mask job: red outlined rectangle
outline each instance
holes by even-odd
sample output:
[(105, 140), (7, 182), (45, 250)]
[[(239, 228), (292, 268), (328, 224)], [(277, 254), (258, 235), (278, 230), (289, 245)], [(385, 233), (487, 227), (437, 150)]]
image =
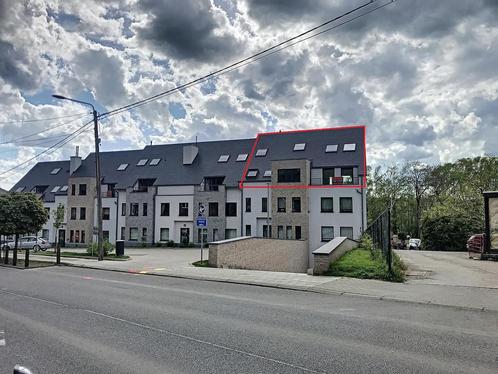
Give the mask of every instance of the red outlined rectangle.
[[(367, 188), (366, 173), (367, 168), (366, 151), (366, 125), (352, 125), (348, 126), (329, 128), (319, 128), (313, 129), (293, 130), (262, 133), (258, 133), (254, 142), (248, 159), (245, 166), (242, 177), (239, 183), (239, 189), (250, 188), (257, 188), (294, 189), (307, 189), (330, 188)], [(259, 143), (260, 137), (267, 135), (285, 134), (292, 133), (299, 133), (319, 131), (331, 131), (352, 129), (356, 129), (360, 127), (363, 131), (363, 168), (364, 174), (362, 178), (362, 184), (350, 185), (297, 185), (244, 185), (245, 180), (258, 143)], [(262, 183), (260, 181), (256, 182), (254, 183)]]

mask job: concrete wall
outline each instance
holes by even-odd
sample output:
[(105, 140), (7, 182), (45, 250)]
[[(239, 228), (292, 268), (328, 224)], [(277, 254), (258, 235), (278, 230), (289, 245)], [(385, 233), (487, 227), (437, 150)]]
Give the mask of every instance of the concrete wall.
[(358, 246), (358, 242), (349, 239), (345, 237), (335, 237), (332, 241), (328, 242), (313, 252), (314, 259), (313, 264), (313, 275), (321, 275), (327, 272), (331, 263), (335, 262), (337, 260), (347, 252), (352, 249), (356, 248)]
[[(218, 186), (218, 191), (203, 191), (200, 186), (196, 186), (194, 197), (194, 219), (198, 214), (198, 207), (201, 202), (205, 208), (204, 216), (208, 219), (208, 226), (205, 230), (207, 233), (207, 241), (210, 242), (217, 240), (223, 239), (226, 226), (225, 207), (226, 191), (224, 185)], [(209, 216), (209, 202), (218, 202), (218, 216)], [(195, 243), (200, 243), (200, 237), (198, 234), (198, 229), (195, 228), (193, 237)], [(216, 240), (213, 233), (215, 229), (218, 230), (218, 237)]]
[(303, 273), (307, 271), (308, 267), (308, 246), (306, 240), (286, 240), (268, 239), (248, 237), (239, 238), (211, 243), (209, 246), (209, 263), (211, 266), (242, 269), (273, 271)]

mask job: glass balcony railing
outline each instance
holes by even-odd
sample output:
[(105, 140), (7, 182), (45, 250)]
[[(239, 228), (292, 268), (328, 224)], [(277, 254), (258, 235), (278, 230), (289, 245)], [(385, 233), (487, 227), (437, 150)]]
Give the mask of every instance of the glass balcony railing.
[(311, 184), (314, 185), (357, 185), (361, 184), (361, 180), (359, 177), (345, 176), (337, 176), (339, 177), (319, 178), (312, 178), (311, 180)]

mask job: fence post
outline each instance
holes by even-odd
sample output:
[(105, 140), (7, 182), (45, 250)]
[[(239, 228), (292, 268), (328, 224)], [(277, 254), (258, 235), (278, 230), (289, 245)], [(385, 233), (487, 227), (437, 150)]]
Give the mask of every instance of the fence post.
[(388, 270), (391, 275), (392, 273), (392, 256), (391, 237), (391, 210), (389, 207), (388, 212), (388, 217), (387, 215), (388, 224), (388, 241), (387, 245), (388, 253), (387, 259), (388, 263)]

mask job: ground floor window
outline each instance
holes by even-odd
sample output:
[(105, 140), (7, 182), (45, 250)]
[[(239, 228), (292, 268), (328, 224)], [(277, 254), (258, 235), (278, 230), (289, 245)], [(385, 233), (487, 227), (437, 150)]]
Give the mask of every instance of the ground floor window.
[(86, 238), (85, 237), (85, 230), (81, 230), (81, 236), (80, 241), (81, 243), (85, 243)]
[(138, 239), (139, 234), (138, 229), (137, 227), (131, 227), (129, 230), (129, 240), (132, 241), (137, 241)]
[(225, 232), (225, 239), (231, 239), (237, 237), (237, 230), (235, 229), (226, 229)]
[(109, 232), (108, 230), (104, 230), (103, 233), (103, 241), (108, 241), (109, 243), (109, 236), (110, 238)]
[(283, 226), (278, 226), (277, 229), (277, 235), (278, 239), (284, 239), (284, 230)]
[(216, 228), (214, 228), (213, 231), (213, 241), (218, 241), (219, 239), (219, 230)]
[(199, 228), (198, 231), (198, 241), (200, 244), (201, 240), (201, 234), (202, 236), (202, 241), (203, 243), (207, 243), (208, 241), (208, 235), (207, 230), (203, 228)]
[(180, 243), (185, 245), (189, 243), (190, 239), (190, 232), (189, 228), (181, 228), (180, 231)]
[(297, 240), (301, 239), (302, 235), (301, 230), (301, 226), (295, 226), (295, 239)]
[(286, 226), (286, 239), (292, 239), (292, 226)]
[(251, 236), (251, 225), (246, 225), (245, 228), (245, 236)]
[(74, 230), (70, 230), (70, 236), (69, 240), (71, 243), (74, 242)]
[(263, 225), (263, 236), (264, 238), (268, 238), (271, 237), (272, 227), (271, 225)]
[(340, 236), (342, 237), (346, 237), (350, 239), (353, 239), (353, 227), (340, 227)]
[(41, 237), (44, 239), (49, 240), (49, 231), (48, 229), (44, 229), (43, 228)]
[(331, 241), (334, 237), (334, 228), (331, 226), (322, 226), (321, 229), (321, 240), (322, 242), (326, 242)]
[(160, 241), (169, 241), (169, 228), (160, 228)]
[(143, 228), (142, 231), (142, 239), (140, 239), (144, 242), (148, 241), (147, 240), (147, 228)]

